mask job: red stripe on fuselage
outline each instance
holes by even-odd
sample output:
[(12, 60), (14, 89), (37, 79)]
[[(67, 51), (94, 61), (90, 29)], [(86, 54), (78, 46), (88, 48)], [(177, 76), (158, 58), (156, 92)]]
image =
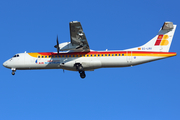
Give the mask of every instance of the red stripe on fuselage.
[[(177, 54), (174, 52), (156, 52), (142, 51), (92, 51), (90, 52), (75, 52), (63, 53), (59, 53), (59, 55), (79, 55), (90, 54), (90, 55), (93, 54), (126, 54), (128, 52), (129, 53), (133, 52), (131, 53), (144, 54)], [(58, 55), (57, 53), (51, 52), (39, 52), (39, 54), (44, 55)]]

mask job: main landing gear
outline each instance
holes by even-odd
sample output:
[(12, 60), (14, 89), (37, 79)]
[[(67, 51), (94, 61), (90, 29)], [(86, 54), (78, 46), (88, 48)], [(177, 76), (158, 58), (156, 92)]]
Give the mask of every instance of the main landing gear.
[(12, 75), (15, 75), (16, 69), (17, 68), (11, 68), (12, 72)]
[(85, 72), (82, 65), (79, 63), (77, 63), (73, 66), (75, 66), (78, 71), (79, 71), (80, 75), (81, 78), (85, 78), (86, 76)]

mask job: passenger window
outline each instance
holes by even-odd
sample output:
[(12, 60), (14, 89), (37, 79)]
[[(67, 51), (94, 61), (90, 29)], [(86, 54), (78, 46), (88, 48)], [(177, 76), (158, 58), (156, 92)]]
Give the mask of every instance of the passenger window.
[(92, 58), (92, 55), (91, 56)]
[(110, 56), (110, 54), (107, 55)]
[(42, 59), (44, 56), (41, 56)]
[(124, 56), (124, 54), (121, 55)]
[(86, 56), (89, 57), (89, 55)]
[(71, 57), (71, 55), (68, 56)]
[(37, 57), (40, 58), (40, 56)]
[(47, 56), (44, 57), (47, 58)]
[(117, 56), (117, 54), (114, 55)]
[(111, 55), (114, 56), (114, 54)]
[(99, 53), (98, 56), (100, 56)]
[(121, 56), (121, 54), (118, 55)]
[(96, 57), (96, 54), (93, 56)]
[(59, 55), (58, 57), (60, 58), (62, 56)]
[(104, 56), (102, 53), (101, 56)]

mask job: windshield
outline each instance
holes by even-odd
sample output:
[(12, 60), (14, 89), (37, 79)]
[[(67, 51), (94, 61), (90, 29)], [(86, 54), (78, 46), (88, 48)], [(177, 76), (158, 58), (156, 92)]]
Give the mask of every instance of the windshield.
[(17, 54), (12, 57), (19, 57), (19, 55)]

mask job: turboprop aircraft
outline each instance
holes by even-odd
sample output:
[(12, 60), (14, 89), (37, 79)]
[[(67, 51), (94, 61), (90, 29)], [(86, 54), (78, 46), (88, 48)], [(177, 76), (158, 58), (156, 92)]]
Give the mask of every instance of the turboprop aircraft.
[(16, 70), (22, 70), (45, 69), (61, 69), (75, 71), (79, 71), (81, 79), (86, 77), (85, 71), (93, 71), (98, 68), (121, 67), (125, 67), (137, 65), (157, 60), (169, 57), (176, 56), (176, 52), (169, 52), (170, 47), (174, 34), (176, 27), (172, 22), (165, 22), (155, 37), (145, 44), (141, 46), (129, 49), (124, 50), (108, 51), (95, 51), (91, 50), (88, 43), (80, 22), (76, 21), (69, 22), (70, 30), (70, 34), (71, 42), (67, 42), (59, 44), (58, 37), (57, 38), (57, 44), (54, 46), (57, 50), (57, 52), (49, 52), (23, 53), (19, 53), (15, 55), (11, 58), (3, 63), (3, 66), (12, 70), (12, 75), (14, 75)]

